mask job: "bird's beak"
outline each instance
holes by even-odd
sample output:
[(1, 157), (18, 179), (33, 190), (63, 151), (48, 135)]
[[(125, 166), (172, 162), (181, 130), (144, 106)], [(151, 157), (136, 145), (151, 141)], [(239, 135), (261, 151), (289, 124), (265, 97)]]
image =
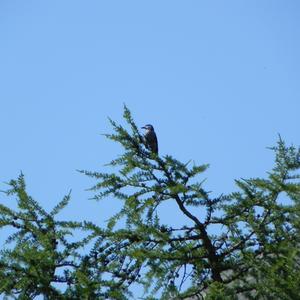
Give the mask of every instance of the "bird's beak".
[(145, 129), (147, 128), (143, 126), (142, 128), (141, 126), (141, 129)]

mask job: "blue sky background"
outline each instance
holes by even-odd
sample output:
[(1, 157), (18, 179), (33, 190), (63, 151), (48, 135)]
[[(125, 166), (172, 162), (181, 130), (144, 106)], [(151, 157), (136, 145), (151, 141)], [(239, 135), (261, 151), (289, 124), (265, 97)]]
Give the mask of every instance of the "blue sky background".
[[(105, 139), (100, 133), (111, 132), (107, 117), (122, 123), (123, 102), (129, 107), (138, 125), (152, 123), (156, 129), (161, 155), (170, 154), (184, 162), (191, 159), (198, 163), (209, 163), (211, 167), (207, 173), (207, 188), (216, 194), (235, 191), (234, 179), (242, 177), (264, 176), (273, 164), (273, 154), (265, 148), (275, 144), (279, 132), (287, 142), (299, 145), (300, 77), (300, 1), (259, 0), (255, 1), (91, 1), (29, 1), (1, 0), (0, 5), (0, 124), (1, 131), (0, 189), (6, 189), (4, 182), (17, 177), (21, 169), (26, 176), (29, 192), (47, 209), (51, 208), (72, 188), (72, 203), (61, 217), (78, 220), (87, 219), (101, 223), (115, 210), (116, 204), (111, 198), (103, 204), (86, 200), (93, 195), (85, 191), (94, 182), (79, 173), (75, 169), (108, 170), (103, 166), (122, 151), (119, 146)], [(165, 215), (171, 219), (176, 215), (173, 207)], [(1, 196), (1, 202), (6, 204), (12, 201)]]

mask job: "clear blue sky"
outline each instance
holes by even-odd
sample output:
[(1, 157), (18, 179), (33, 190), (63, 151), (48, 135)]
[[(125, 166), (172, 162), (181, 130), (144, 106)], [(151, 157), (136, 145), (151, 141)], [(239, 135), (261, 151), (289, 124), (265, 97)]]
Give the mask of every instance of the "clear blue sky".
[[(300, 77), (300, 4), (299, 0), (215, 1), (84, 1), (67, 0), (61, 1), (27, 1), (1, 0), (0, 5), (0, 124), (1, 131), (0, 189), (6, 188), (3, 183), (17, 176), (22, 169), (26, 176), (30, 193), (47, 208), (51, 209), (71, 188), (73, 201), (63, 216), (72, 219), (87, 219), (102, 222), (115, 207), (114, 200), (103, 204), (86, 200), (92, 195), (84, 190), (94, 183), (75, 169), (106, 170), (103, 166), (122, 150), (99, 134), (110, 132), (107, 116), (122, 123), (122, 107), (125, 102), (131, 110), (138, 125), (152, 122), (158, 135), (160, 154), (170, 154), (183, 161), (194, 160), (198, 163), (210, 163), (211, 167), (207, 174), (207, 187), (217, 194), (234, 190), (234, 178), (262, 176), (272, 167), (272, 153), (265, 147), (274, 145), (278, 133), (291, 144), (299, 145)], [(1, 197), (3, 203), (9, 202)]]

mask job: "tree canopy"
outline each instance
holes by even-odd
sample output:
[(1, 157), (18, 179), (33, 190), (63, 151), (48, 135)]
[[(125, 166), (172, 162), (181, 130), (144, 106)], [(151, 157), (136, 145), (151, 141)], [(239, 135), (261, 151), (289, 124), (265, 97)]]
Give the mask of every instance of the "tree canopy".
[[(205, 187), (204, 175), (208, 164), (197, 165), (190, 162), (181, 162), (170, 155), (161, 156), (149, 150), (126, 105), (123, 110), (126, 127), (110, 120), (114, 132), (105, 136), (109, 139), (122, 145), (123, 153), (109, 163), (109, 173), (98, 171), (80, 171), (96, 180), (92, 189), (95, 200), (121, 201), (122, 205), (120, 211), (109, 219), (105, 228), (91, 222), (59, 221), (56, 215), (69, 204), (71, 194), (66, 195), (49, 213), (27, 193), (24, 174), (9, 182), (9, 189), (4, 193), (16, 199), (17, 209), (0, 204), (0, 227), (7, 238), (0, 253), (0, 294), (7, 298), (30, 299), (42, 295), (47, 299), (136, 299), (133, 292), (137, 287), (144, 290), (144, 299), (243, 299), (298, 299), (300, 294), (300, 267), (299, 263), (300, 223), (300, 184), (299, 180), (300, 150), (293, 146), (287, 146), (280, 136), (277, 143), (271, 150), (275, 153), (274, 167), (265, 178), (236, 179), (237, 191), (213, 197)], [(183, 226), (175, 227), (161, 218), (161, 213), (169, 204), (181, 214)]]

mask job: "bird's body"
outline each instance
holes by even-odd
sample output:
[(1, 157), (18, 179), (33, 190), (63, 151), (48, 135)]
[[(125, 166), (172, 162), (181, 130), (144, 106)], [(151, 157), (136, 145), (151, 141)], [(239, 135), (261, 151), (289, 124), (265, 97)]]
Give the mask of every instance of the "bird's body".
[(142, 128), (146, 130), (146, 131), (144, 135), (145, 141), (149, 149), (153, 152), (157, 154), (158, 154), (158, 145), (157, 138), (156, 134), (152, 125), (148, 124), (143, 127)]

